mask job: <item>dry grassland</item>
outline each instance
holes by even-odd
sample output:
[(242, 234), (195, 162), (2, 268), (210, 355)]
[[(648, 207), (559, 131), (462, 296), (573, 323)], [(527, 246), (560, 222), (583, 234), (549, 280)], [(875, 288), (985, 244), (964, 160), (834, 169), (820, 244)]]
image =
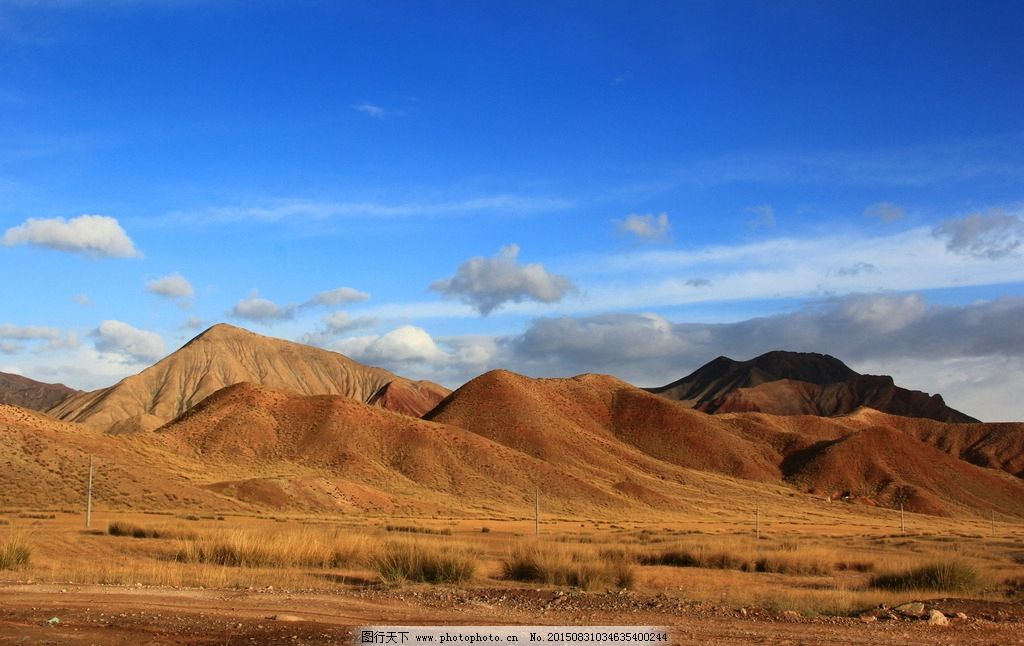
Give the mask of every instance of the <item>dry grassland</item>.
[(167, 514), (107, 514), (95, 517), (92, 530), (83, 529), (81, 515), (49, 510), (6, 510), (0, 536), (0, 581), (34, 581), (46, 583), (165, 586), (177, 588), (259, 589), (269, 587), (301, 592), (433, 584), (486, 588), (572, 588), (596, 592), (622, 589), (737, 607), (754, 607), (812, 615), (851, 615), (882, 604), (893, 605), (907, 600), (953, 595), (988, 600), (1018, 600), (1024, 597), (1024, 527), (1001, 524), (995, 537), (982, 535), (980, 523), (914, 516), (915, 531), (904, 536), (862, 514), (853, 524), (824, 526), (764, 522), (759, 540), (745, 522), (600, 522), (584, 519), (546, 519), (539, 538), (533, 535), (533, 520), (505, 518), (412, 519), (226, 516), (199, 517)]

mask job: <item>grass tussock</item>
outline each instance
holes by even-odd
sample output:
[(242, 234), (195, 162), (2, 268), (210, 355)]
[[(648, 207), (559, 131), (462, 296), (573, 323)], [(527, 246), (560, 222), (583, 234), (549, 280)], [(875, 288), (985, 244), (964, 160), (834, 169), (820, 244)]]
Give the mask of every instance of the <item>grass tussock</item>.
[(144, 526), (125, 521), (111, 521), (108, 525), (107, 534), (114, 536), (127, 536), (135, 538), (168, 539), (195, 539), (197, 535), (193, 532), (165, 526)]
[(816, 548), (806, 548), (793, 541), (784, 541), (776, 545), (766, 546), (723, 541), (713, 547), (707, 543), (685, 544), (681, 543), (658, 550), (637, 553), (636, 560), (643, 565), (664, 565), (678, 567), (759, 572), (794, 575), (828, 575), (836, 570), (853, 569), (864, 572), (874, 566), (868, 562), (836, 562), (833, 551)]
[(561, 544), (530, 542), (513, 545), (503, 563), (503, 574), (506, 579), (547, 584), (577, 587), (584, 590), (633, 587), (636, 579), (635, 571), (631, 560), (625, 552), (620, 550), (603, 550), (597, 553), (571, 549)]
[(389, 524), (384, 527), (386, 531), (390, 532), (407, 533), (415, 533), (433, 535), (439, 535), (450, 536), (452, 532), (451, 528), (436, 529), (425, 527), (409, 525), (391, 525)]
[(465, 549), (419, 541), (397, 541), (385, 544), (379, 553), (370, 558), (371, 564), (383, 581), (393, 585), (408, 582), (435, 583), (462, 583), (471, 580), (477, 568), (477, 559)]
[(970, 593), (978, 591), (983, 585), (978, 569), (967, 561), (956, 559), (950, 559), (931, 563), (899, 572), (880, 574), (872, 577), (869, 584), (871, 588), (898, 591), (923, 590), (945, 592)]
[(201, 563), (235, 567), (272, 568), (306, 567), (328, 569), (342, 567), (361, 562), (366, 557), (367, 543), (364, 537), (345, 536), (337, 532), (322, 532), (307, 530), (286, 533), (254, 530), (234, 530), (216, 532), (181, 542), (175, 555), (175, 560), (186, 563)]
[(31, 555), (31, 548), (28, 540), (25, 534), (12, 531), (7, 536), (0, 545), (0, 570), (11, 570), (23, 568), (28, 565)]

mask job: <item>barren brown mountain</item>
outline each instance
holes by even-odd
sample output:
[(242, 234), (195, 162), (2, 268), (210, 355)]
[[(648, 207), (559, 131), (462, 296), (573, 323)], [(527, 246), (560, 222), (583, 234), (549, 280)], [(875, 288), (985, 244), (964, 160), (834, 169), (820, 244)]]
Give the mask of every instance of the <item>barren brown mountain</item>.
[(18, 375), (0, 372), (0, 404), (9, 404), (42, 411), (46, 411), (65, 399), (79, 392), (62, 384), (51, 384), (37, 381)]
[(260, 335), (225, 324), (217, 324), (194, 338), (179, 350), (152, 366), (108, 388), (72, 396), (48, 411), (61, 420), (78, 422), (114, 433), (153, 429), (173, 419), (223, 387), (243, 382), (250, 382), (298, 394), (335, 394), (366, 402), (391, 384), (393, 389), (415, 395), (378, 399), (382, 407), (394, 403), (401, 411), (416, 415), (422, 414), (448, 392), (435, 384), (416, 384), (380, 368), (366, 366), (334, 352)]
[[(952, 424), (885, 414), (865, 408), (845, 416), (830, 418), (806, 415), (783, 416), (760, 413), (707, 414), (644, 391), (608, 376), (586, 375), (570, 379), (531, 379), (500, 370), (481, 376), (457, 390), (425, 417), (439, 422), (462, 427), (565, 468), (608, 470), (608, 461), (625, 460), (611, 448), (619, 442), (642, 451), (643, 455), (693, 470), (764, 482), (787, 483), (802, 491), (837, 498), (849, 498), (875, 505), (897, 506), (902, 501), (908, 509), (943, 515), (991, 509), (1020, 515), (1024, 510), (1024, 480), (1010, 475), (1018, 464), (1024, 424)], [(984, 460), (971, 460), (969, 447), (979, 447), (979, 437), (985, 440), (983, 453), (1001, 470), (980, 467)], [(610, 447), (600, 456), (592, 451), (598, 446)]]
[(743, 412), (763, 412), (781, 415), (809, 415), (832, 416), (848, 414), (864, 406), (892, 414), (933, 419), (939, 421), (967, 423), (979, 421), (947, 406), (940, 395), (932, 395), (895, 386), (891, 376), (860, 375), (832, 356), (813, 353), (773, 351), (747, 361), (735, 361), (726, 357), (719, 357), (678, 381), (648, 391), (710, 413)]

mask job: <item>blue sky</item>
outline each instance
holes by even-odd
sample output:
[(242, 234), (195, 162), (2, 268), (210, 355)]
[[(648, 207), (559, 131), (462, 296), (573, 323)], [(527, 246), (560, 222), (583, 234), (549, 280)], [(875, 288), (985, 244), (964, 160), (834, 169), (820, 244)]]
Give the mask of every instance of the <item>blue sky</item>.
[(437, 3), (0, 0), (0, 268), (6, 278), (0, 313), (0, 370), (84, 388), (105, 386), (171, 352), (204, 327), (219, 321), (340, 351), (356, 359), (454, 386), (489, 368), (506, 367), (539, 377), (605, 371), (641, 385), (665, 384), (720, 354), (740, 359), (775, 348), (829, 352), (861, 371), (894, 374), (901, 385), (944, 394), (949, 403), (985, 420), (1023, 419), (1024, 336), (1016, 322), (1024, 312), (1024, 69), (1017, 44), (1024, 41), (1024, 7), (1010, 2), (677, 2)]

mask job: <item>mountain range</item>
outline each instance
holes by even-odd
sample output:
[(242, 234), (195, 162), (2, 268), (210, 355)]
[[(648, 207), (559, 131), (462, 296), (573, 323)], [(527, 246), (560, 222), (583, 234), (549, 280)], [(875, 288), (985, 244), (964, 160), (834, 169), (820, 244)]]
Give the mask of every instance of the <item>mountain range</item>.
[(809, 494), (819, 499), (849, 498), (869, 505), (896, 506), (930, 514), (960, 516), (992, 511), (1024, 518), (1024, 424), (983, 424), (947, 407), (939, 398), (893, 386), (892, 379), (859, 375), (829, 355), (775, 352), (742, 363), (721, 357), (681, 380), (650, 392), (604, 374), (542, 380), (500, 370), (485, 373), (452, 392), (430, 382), (413, 381), (324, 350), (258, 335), (232, 326), (218, 324), (150, 368), (99, 391), (71, 394), (44, 413), (15, 405), (0, 405), (0, 505), (65, 505), (80, 500), (85, 487), (81, 465), (92, 454), (103, 473), (96, 486), (97, 503), (115, 508), (238, 510), (272, 509), (313, 512), (410, 514), (522, 512), (540, 489), (548, 507), (568, 514), (668, 510), (678, 513), (705, 508), (710, 498), (731, 506), (755, 487), (769, 497)]

